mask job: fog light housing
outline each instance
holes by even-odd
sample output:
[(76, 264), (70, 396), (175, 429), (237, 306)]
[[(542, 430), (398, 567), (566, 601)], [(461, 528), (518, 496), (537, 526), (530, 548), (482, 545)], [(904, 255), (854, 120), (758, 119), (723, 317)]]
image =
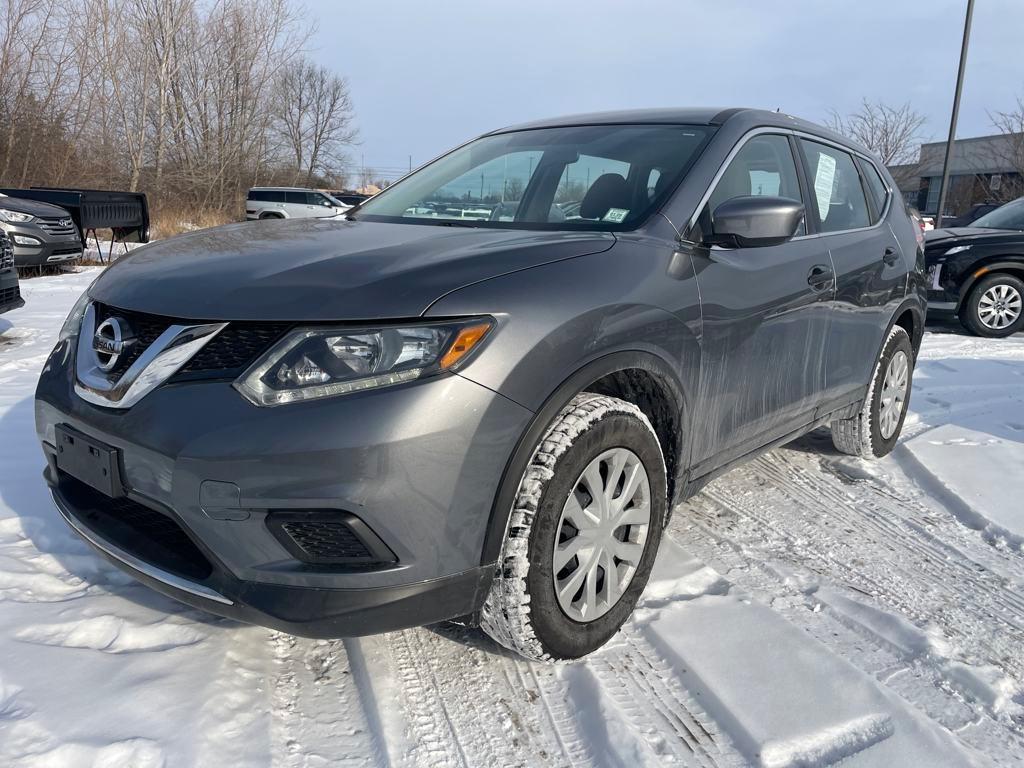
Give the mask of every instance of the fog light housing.
[(34, 237), (18, 234), (13, 234), (12, 238), (15, 244), (23, 246), (34, 247), (38, 247), (42, 245), (42, 241)]

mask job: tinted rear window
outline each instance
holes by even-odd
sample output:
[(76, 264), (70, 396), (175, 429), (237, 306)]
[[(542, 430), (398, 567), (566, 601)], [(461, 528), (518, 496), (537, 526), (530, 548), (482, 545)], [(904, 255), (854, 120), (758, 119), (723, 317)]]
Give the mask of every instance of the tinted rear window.
[(880, 217), (885, 208), (888, 196), (888, 192), (884, 182), (874, 165), (867, 161), (861, 160), (867, 187), (875, 205), (875, 209), (877, 213), (877, 217)]

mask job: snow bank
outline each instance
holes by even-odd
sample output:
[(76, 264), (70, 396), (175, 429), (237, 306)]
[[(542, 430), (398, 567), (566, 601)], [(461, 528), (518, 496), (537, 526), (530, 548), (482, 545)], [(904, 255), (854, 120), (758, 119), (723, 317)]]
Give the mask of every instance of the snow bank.
[[(949, 505), (965, 525), (988, 532), (1017, 546), (1024, 544), (1024, 443), (947, 423), (918, 436), (906, 443), (906, 448), (917, 461), (921, 472), (930, 475), (934, 486), (942, 489), (957, 502)], [(1024, 441), (1024, 425), (1016, 425), (1022, 441)]]

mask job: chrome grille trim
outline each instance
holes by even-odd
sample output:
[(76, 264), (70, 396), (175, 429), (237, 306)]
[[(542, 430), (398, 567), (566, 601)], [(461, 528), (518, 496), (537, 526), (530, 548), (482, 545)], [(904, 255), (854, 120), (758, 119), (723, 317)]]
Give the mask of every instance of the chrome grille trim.
[(93, 404), (111, 408), (127, 409), (170, 378), (225, 327), (228, 323), (216, 323), (185, 325), (169, 325), (121, 376), (110, 376), (102, 371), (93, 349), (93, 339), (97, 329), (95, 304), (90, 302), (85, 312), (79, 332), (77, 344), (75, 392), (83, 399)]

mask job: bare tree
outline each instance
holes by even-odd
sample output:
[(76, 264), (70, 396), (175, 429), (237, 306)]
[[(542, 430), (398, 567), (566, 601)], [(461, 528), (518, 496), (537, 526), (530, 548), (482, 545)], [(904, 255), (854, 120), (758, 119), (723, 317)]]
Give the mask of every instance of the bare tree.
[(993, 143), (994, 160), (1000, 165), (1007, 168), (1015, 178), (1001, 180), (997, 190), (990, 190), (993, 196), (1001, 200), (1010, 200), (1020, 195), (1024, 189), (1024, 98), (1018, 97), (1014, 108), (1006, 112), (991, 113), (990, 118), (994, 127), (1001, 136), (999, 141)]
[(355, 138), (354, 115), (346, 79), (302, 58), (313, 28), (296, 0), (0, 0), (0, 183), (12, 186), (56, 184), (141, 190), (151, 194), (155, 208), (187, 220), (189, 210), (237, 217), (248, 185), (301, 179), (322, 181), (343, 165), (342, 149)]
[(354, 113), (347, 80), (305, 59), (299, 59), (285, 69), (278, 80), (275, 101), (279, 106), (276, 116), (276, 128), (291, 153), (295, 171), (295, 183), (302, 179), (307, 186), (311, 183), (314, 175), (328, 173), (342, 164), (344, 148), (355, 141), (357, 132), (354, 126)]
[[(876, 153), (888, 168), (903, 167), (903, 175), (909, 177), (916, 175), (915, 170), (919, 160), (919, 149), (923, 139), (922, 131), (927, 119), (911, 107), (909, 103), (894, 107), (881, 102), (872, 102), (864, 99), (859, 110), (844, 116), (833, 111), (828, 122), (830, 128), (857, 141)], [(898, 183), (908, 180), (897, 178)]]

